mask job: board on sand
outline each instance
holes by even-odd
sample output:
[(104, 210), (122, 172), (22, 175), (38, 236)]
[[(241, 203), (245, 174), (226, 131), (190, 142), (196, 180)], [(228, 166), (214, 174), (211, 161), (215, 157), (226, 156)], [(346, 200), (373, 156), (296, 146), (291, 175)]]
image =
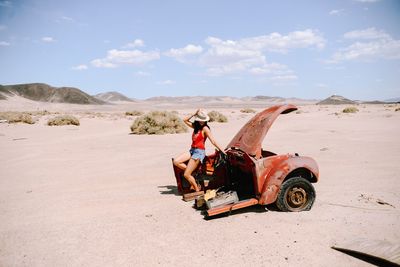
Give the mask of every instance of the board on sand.
[(344, 245), (336, 245), (331, 247), (334, 249), (358, 258), (365, 261), (375, 264), (379, 266), (400, 266), (400, 244), (393, 244), (387, 241), (383, 240), (374, 240), (362, 239), (358, 239)]

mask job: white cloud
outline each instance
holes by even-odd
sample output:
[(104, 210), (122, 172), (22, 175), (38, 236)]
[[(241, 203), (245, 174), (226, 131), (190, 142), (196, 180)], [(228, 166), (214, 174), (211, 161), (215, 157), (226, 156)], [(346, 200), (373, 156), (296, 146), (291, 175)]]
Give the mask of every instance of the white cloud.
[(340, 10), (331, 10), (329, 13), (329, 15), (340, 15), (344, 13), (344, 10), (342, 9), (338, 9)]
[(62, 16), (61, 19), (68, 22), (74, 22), (74, 19), (70, 17), (66, 16)]
[[(241, 72), (246, 72), (259, 75), (272, 73), (278, 66), (281, 68), (285, 65), (280, 65), (276, 63), (267, 63), (265, 53), (270, 52), (286, 53), (292, 49), (314, 47), (321, 50), (325, 45), (325, 40), (318, 31), (308, 29), (303, 31), (295, 31), (285, 35), (276, 32), (272, 34), (234, 40), (224, 40), (214, 37), (209, 37), (204, 41), (209, 47), (204, 54), (202, 54), (199, 60), (199, 64), (206, 67), (208, 75), (216, 76)], [(287, 70), (289, 69), (285, 66)]]
[(344, 36), (344, 38), (349, 39), (391, 39), (391, 36), (382, 30), (378, 30), (373, 27), (372, 28), (368, 28), (363, 30), (357, 30), (345, 33)]
[(10, 43), (9, 42), (1, 41), (0, 42), (0, 46), (10, 46)]
[(253, 74), (257, 75), (272, 74), (280, 74), (287, 73), (291, 72), (287, 66), (282, 64), (276, 63), (272, 63), (268, 64), (264, 64), (263, 66), (258, 67), (254, 67), (249, 70), (250, 73)]
[(283, 82), (297, 80), (298, 78), (297, 76), (292, 74), (293, 75), (279, 75), (271, 77), (270, 80), (275, 81)]
[(150, 73), (142, 71), (139, 71), (135, 73), (135, 75), (144, 77), (149, 76), (150, 76)]
[(88, 66), (84, 64), (80, 64), (82, 65), (78, 65), (71, 68), (74, 70), (84, 70), (88, 69)]
[(335, 53), (327, 63), (338, 63), (343, 61), (358, 60), (365, 60), (369, 61), (377, 59), (400, 59), (400, 40), (393, 39), (390, 35), (383, 31), (372, 28), (368, 28), (368, 29), (356, 31), (349, 32), (344, 34), (344, 38), (349, 39), (357, 39), (363, 41), (358, 41), (346, 47), (341, 49)]
[(158, 84), (163, 85), (171, 85), (177, 83), (175, 81), (171, 80), (166, 80), (162, 81), (156, 83)]
[(316, 85), (317, 87), (322, 89), (329, 88), (329, 86), (323, 83), (317, 83)]
[(182, 48), (176, 49), (171, 49), (163, 54), (169, 57), (175, 58), (177, 61), (184, 62), (186, 61), (186, 57), (199, 54), (203, 51), (203, 48), (201, 46), (191, 45), (193, 44), (188, 44), (188, 45)]
[(135, 39), (134, 41), (125, 45), (124, 48), (131, 48), (144, 47), (145, 45), (143, 40), (139, 39)]
[(12, 7), (12, 2), (10, 1), (0, 1), (0, 7)]
[(107, 52), (107, 56), (105, 58), (97, 59), (91, 61), (92, 65), (96, 67), (113, 68), (123, 65), (142, 65), (154, 60), (158, 60), (160, 57), (160, 53), (157, 51), (153, 51), (145, 52), (138, 50), (122, 50), (112, 49)]
[(55, 39), (52, 37), (43, 37), (40, 39), (44, 42), (46, 42), (50, 43), (51, 42), (55, 42)]
[(324, 38), (320, 35), (318, 31), (309, 29), (302, 31), (297, 31), (291, 32), (287, 35), (283, 35), (275, 32), (270, 34), (256, 37), (242, 39), (238, 40), (237, 44), (242, 47), (249, 49), (263, 51), (270, 51), (274, 52), (287, 53), (291, 49), (311, 47), (315, 47), (321, 49), (325, 46), (325, 42)]

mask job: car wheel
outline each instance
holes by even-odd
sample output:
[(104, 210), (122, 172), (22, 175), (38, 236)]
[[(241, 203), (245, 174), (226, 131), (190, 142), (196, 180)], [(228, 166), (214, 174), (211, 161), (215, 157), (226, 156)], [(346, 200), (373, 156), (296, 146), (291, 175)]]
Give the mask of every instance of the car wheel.
[(283, 183), (278, 194), (276, 204), (278, 208), (282, 211), (287, 211), (296, 212), (301, 211), (310, 210), (314, 202), (316, 194), (313, 185), (309, 181), (304, 178), (300, 177), (295, 177), (287, 180)]

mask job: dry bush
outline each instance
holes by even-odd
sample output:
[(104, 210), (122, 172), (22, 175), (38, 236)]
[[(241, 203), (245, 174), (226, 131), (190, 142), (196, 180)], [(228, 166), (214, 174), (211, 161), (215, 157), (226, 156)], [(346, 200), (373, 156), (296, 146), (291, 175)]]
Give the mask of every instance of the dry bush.
[(344, 109), (341, 111), (344, 113), (355, 113), (359, 111), (356, 107), (348, 107)]
[(187, 132), (187, 127), (179, 117), (175, 114), (171, 112), (165, 111), (153, 111), (136, 118), (130, 128), (133, 134), (157, 134), (155, 135), (167, 134), (182, 133)]
[(60, 115), (62, 116), (57, 116), (48, 120), (47, 125), (52, 126), (57, 126), (70, 125), (74, 125), (79, 126), (80, 124), (79, 120), (75, 117), (71, 115)]
[(246, 109), (241, 109), (240, 112), (243, 113), (255, 113), (257, 112), (253, 109), (249, 108), (244, 108)]
[(52, 113), (46, 110), (42, 110), (44, 111), (38, 111), (24, 112), (25, 113), (26, 113), (33, 116), (42, 116), (49, 115)]
[(35, 122), (30, 114), (29, 114), (25, 112), (0, 112), (0, 120), (5, 120), (9, 123), (18, 123), (20, 122), (30, 124), (34, 124)]
[(398, 111), (400, 111), (400, 107), (395, 109), (396, 113)]
[(125, 115), (128, 116), (139, 116), (143, 115), (143, 112), (136, 110), (132, 110), (134, 111), (129, 111), (125, 112)]
[(224, 123), (228, 121), (227, 117), (221, 113), (217, 111), (212, 111), (208, 113), (208, 115), (210, 118), (210, 122), (219, 122)]

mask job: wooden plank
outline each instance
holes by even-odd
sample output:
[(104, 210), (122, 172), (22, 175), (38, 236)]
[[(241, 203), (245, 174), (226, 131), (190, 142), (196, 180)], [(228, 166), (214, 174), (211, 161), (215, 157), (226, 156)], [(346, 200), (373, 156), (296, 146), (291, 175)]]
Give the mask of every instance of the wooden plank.
[(204, 195), (204, 191), (198, 191), (200, 192), (195, 192), (183, 194), (183, 200), (186, 201), (190, 201), (195, 199), (196, 197)]
[(225, 206), (219, 206), (208, 210), (207, 212), (208, 216), (215, 216), (215, 215), (243, 208), (251, 206), (258, 204), (258, 200), (254, 198), (250, 198), (252, 199), (243, 200), (233, 204), (223, 205)]

